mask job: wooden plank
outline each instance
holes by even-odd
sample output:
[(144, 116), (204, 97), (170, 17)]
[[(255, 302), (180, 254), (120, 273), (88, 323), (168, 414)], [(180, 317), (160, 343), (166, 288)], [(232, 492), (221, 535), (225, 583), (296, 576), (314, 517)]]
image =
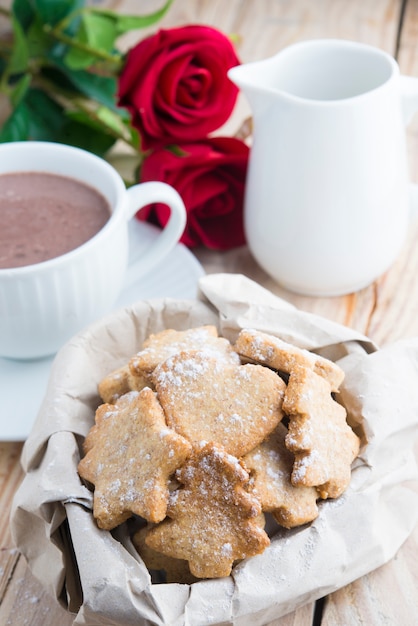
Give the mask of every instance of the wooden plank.
[(417, 284), (418, 248), (416, 243), (418, 238), (418, 211), (415, 218), (411, 222), (408, 237), (405, 245), (399, 257), (390, 270), (375, 283), (374, 287), (376, 291), (376, 305), (370, 317), (367, 333), (372, 338), (380, 345), (392, 342), (401, 339), (412, 338), (418, 335), (418, 293)]
[[(418, 3), (413, 0), (407, 0), (406, 5), (402, 31), (399, 44), (398, 61), (402, 74), (411, 76), (418, 77)], [(408, 127), (408, 152), (411, 181), (418, 184), (418, 113), (412, 120)]]
[[(401, 4), (401, 0), (349, 0), (292, 0), (228, 0), (202, 0), (196, 1), (176, 0), (164, 18), (158, 25), (136, 33), (130, 33), (124, 41), (133, 44), (146, 33), (155, 32), (156, 28), (195, 23), (202, 23), (220, 28), (225, 33), (237, 35), (239, 39), (238, 51), (243, 62), (257, 60), (273, 54), (281, 48), (294, 42), (309, 38), (326, 37), (346, 38), (369, 43), (392, 52), (396, 49), (397, 27)], [(138, 0), (115, 0), (101, 3), (125, 13), (138, 13)], [(162, 0), (147, 0), (141, 3), (141, 12), (150, 12), (162, 6)]]
[(19, 552), (15, 549), (9, 549), (1, 548), (0, 551), (0, 606), (5, 595), (10, 581), (12, 577), (17, 563), (19, 559)]
[(403, 24), (399, 43), (398, 60), (402, 73), (418, 76), (418, 59), (416, 53), (418, 34), (418, 3), (414, 0), (405, 0), (405, 7)]
[(0, 548), (12, 548), (12, 541), (9, 529), (9, 519), (11, 503), (15, 492), (22, 479), (23, 475), (19, 461), (22, 447), (21, 443), (0, 442)]
[(0, 598), (0, 624), (11, 626), (21, 626), (27, 624), (33, 626), (71, 626), (74, 620), (74, 615), (69, 614), (48, 595), (41, 585), (33, 576), (27, 567), (23, 557), (19, 557), (13, 572), (13, 580), (9, 585), (3, 598)]

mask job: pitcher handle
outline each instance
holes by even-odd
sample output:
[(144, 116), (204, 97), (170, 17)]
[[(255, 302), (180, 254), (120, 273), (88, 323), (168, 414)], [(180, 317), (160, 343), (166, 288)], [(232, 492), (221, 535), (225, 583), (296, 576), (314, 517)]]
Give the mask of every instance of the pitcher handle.
[(418, 78), (409, 76), (402, 75), (400, 78), (400, 89), (402, 101), (403, 118), (404, 118), (405, 125), (408, 125), (412, 119), (414, 115), (418, 110)]

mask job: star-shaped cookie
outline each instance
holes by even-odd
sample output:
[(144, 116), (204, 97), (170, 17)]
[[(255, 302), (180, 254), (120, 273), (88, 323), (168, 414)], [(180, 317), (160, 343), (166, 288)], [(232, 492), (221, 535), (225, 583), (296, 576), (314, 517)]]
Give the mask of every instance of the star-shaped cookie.
[(238, 354), (248, 359), (288, 374), (296, 367), (302, 366), (308, 369), (313, 369), (317, 374), (326, 379), (330, 383), (332, 391), (337, 391), (344, 378), (344, 371), (334, 362), (321, 356), (288, 343), (275, 336), (252, 329), (243, 329), (239, 334), (234, 347)]
[(294, 455), (285, 447), (285, 438), (287, 434), (286, 428), (281, 422), (269, 437), (253, 450), (243, 457), (242, 461), (250, 474), (250, 490), (259, 498), (263, 512), (270, 512), (279, 524), (287, 528), (295, 527), (310, 522), (318, 516), (318, 508), (316, 504), (319, 495), (314, 487), (293, 486), (290, 479), (294, 460)]
[(87, 436), (85, 446), (86, 454), (79, 464), (78, 469), (80, 476), (94, 485), (94, 504), (93, 513), (99, 527), (109, 530), (117, 526), (134, 514), (138, 515), (151, 522), (157, 522), (165, 518), (169, 494), (168, 486), (170, 477), (187, 458), (191, 450), (191, 445), (184, 438), (167, 427), (162, 409), (153, 391), (147, 388), (139, 392), (130, 392), (127, 399), (122, 397), (116, 405), (103, 404), (96, 410), (96, 423)]
[(347, 415), (345, 408), (333, 399), (329, 382), (312, 370), (302, 367), (296, 367), (290, 375), (282, 408), (289, 417), (288, 433), (285, 440), (287, 448), (296, 455), (291, 478), (293, 485), (316, 486), (321, 498), (335, 498), (342, 494), (349, 484), (351, 477), (351, 464), (359, 451), (359, 439), (346, 421)]
[(152, 381), (150, 377), (156, 366), (168, 358), (182, 351), (203, 349), (208, 353), (213, 353), (229, 362), (237, 364), (241, 361), (228, 340), (218, 335), (217, 328), (211, 324), (180, 331), (172, 329), (167, 329), (155, 334), (151, 334), (144, 342), (141, 351), (131, 358), (129, 362), (129, 367), (132, 375), (145, 377)]
[(270, 544), (269, 539), (261, 524), (263, 520), (259, 501), (245, 489), (249, 478), (248, 474), (237, 459), (213, 444), (207, 444), (195, 451), (191, 458), (177, 473), (177, 478), (183, 486), (171, 494), (167, 513), (168, 518), (148, 531), (145, 541), (149, 547), (171, 557), (187, 560), (192, 574), (198, 578), (215, 578), (229, 575), (234, 561), (261, 553)]

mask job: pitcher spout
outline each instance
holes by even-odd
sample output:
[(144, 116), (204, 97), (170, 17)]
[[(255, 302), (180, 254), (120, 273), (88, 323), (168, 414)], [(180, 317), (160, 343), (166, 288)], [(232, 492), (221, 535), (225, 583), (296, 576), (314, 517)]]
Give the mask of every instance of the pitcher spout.
[(268, 83), (266, 79), (265, 72), (269, 60), (265, 60), (234, 66), (228, 70), (228, 77), (240, 88), (244, 91), (254, 89), (263, 91), (268, 87)]
[(261, 106), (272, 97), (277, 97), (277, 91), (274, 87), (273, 72), (274, 58), (264, 60), (232, 67), (228, 72), (228, 76), (233, 83), (244, 93), (248, 100), (255, 115)]

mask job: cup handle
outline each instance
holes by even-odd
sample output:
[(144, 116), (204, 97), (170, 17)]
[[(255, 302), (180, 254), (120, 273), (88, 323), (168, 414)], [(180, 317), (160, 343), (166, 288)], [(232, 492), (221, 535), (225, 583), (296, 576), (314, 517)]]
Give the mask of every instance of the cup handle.
[(129, 220), (140, 210), (148, 205), (156, 203), (162, 203), (168, 205), (171, 212), (169, 220), (165, 227), (140, 258), (128, 267), (130, 268), (135, 267), (135, 276), (139, 277), (151, 269), (171, 251), (178, 242), (185, 228), (187, 216), (185, 206), (181, 197), (175, 189), (166, 183), (154, 181), (156, 182), (147, 182), (135, 185), (127, 189), (127, 198), (126, 219)]
[(402, 103), (403, 115), (405, 125), (408, 125), (412, 119), (414, 115), (418, 110), (418, 78), (410, 76), (400, 75), (400, 87)]

